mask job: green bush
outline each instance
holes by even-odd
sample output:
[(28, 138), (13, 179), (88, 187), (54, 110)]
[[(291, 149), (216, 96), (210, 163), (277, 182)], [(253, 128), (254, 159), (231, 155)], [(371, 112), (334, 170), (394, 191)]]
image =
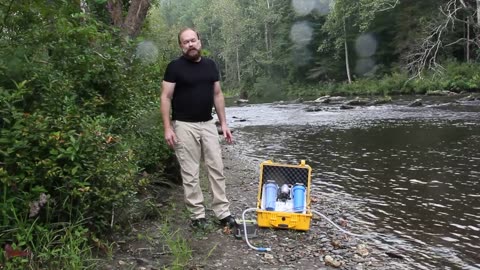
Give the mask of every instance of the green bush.
[[(0, 244), (8, 243), (18, 250), (28, 249), (34, 253), (33, 262), (23, 257), (14, 258), (5, 263), (4, 253), (0, 251), (0, 265), (10, 269), (38, 268), (49, 269), (76, 269), (95, 268), (90, 260), (92, 243), (105, 241), (107, 233), (120, 228), (118, 222), (131, 206), (139, 189), (139, 172), (144, 168), (161, 170), (172, 152), (164, 145), (163, 130), (158, 113), (151, 113), (159, 108), (158, 95), (161, 79), (159, 75), (166, 65), (161, 61), (148, 65), (134, 59), (132, 53), (136, 44), (126, 42), (108, 26), (84, 14), (76, 13), (78, 8), (54, 2), (50, 5), (17, 3), (11, 7), (15, 13), (0, 40)], [(100, 240), (94, 236), (103, 235)]]
[(445, 66), (445, 70), (444, 75), (441, 79), (443, 86), (441, 90), (447, 90), (459, 92), (463, 90), (469, 91), (476, 90), (480, 89), (480, 76), (478, 71), (480, 67), (480, 65), (475, 63), (461, 63), (450, 61)]
[(361, 78), (354, 81), (350, 84), (343, 82), (339, 83), (327, 82), (321, 82), (317, 85), (311, 85), (293, 84), (288, 87), (288, 91), (289, 96), (298, 97), (312, 97), (324, 95), (341, 95), (345, 96), (368, 95), (381, 95), (386, 96), (402, 94), (424, 94), (429, 91), (438, 90), (447, 90), (459, 92), (462, 91), (478, 91), (480, 88), (480, 75), (478, 72), (480, 65), (471, 63), (446, 62), (445, 69), (442, 73), (425, 72), (422, 77), (410, 78), (406, 73), (398, 72), (394, 72), (381, 78)]
[[(14, 107), (1, 109), (0, 117), (4, 123), (1, 133), (0, 143), (4, 190), (10, 200), (15, 200), (18, 216), (30, 215), (29, 204), (34, 201), (43, 193), (50, 197), (47, 209), (41, 217), (44, 222), (70, 222), (82, 218), (90, 219), (86, 224), (98, 230), (105, 230), (110, 222), (111, 213), (115, 206), (122, 206), (122, 202), (134, 193), (133, 179), (137, 170), (131, 150), (121, 142), (121, 137), (111, 132), (115, 123), (114, 118), (101, 115), (93, 117), (86, 116), (80, 117), (67, 109), (62, 115), (50, 115), (39, 112), (27, 113)], [(5, 91), (4, 100), (12, 100), (19, 92), (8, 96), (9, 91)], [(12, 219), (12, 215), (3, 215), (3, 221)], [(72, 103), (71, 99), (66, 98), (64, 103)], [(67, 107), (70, 104), (58, 104)]]
[(164, 143), (163, 129), (160, 111), (155, 105), (153, 108), (147, 108), (144, 110), (138, 112), (138, 117), (131, 122), (130, 132), (127, 139), (132, 150), (136, 155), (138, 159), (138, 164), (142, 170), (144, 170), (149, 173), (159, 172), (163, 172), (168, 159), (173, 155), (173, 151)]

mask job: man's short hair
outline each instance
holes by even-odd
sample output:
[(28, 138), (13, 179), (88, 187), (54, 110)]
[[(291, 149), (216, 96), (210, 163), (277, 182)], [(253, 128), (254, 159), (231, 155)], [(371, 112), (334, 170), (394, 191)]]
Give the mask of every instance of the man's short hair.
[(184, 27), (186, 28), (182, 28), (178, 34), (178, 43), (181, 44), (181, 42), (180, 37), (182, 33), (188, 30), (191, 30), (195, 32), (197, 36), (197, 39), (200, 40), (200, 36), (198, 32), (194, 29), (189, 27)]

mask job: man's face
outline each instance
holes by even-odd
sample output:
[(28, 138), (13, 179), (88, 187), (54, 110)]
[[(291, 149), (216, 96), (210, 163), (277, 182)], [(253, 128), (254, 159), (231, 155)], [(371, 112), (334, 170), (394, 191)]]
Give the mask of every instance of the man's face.
[(201, 42), (198, 38), (197, 33), (192, 30), (189, 29), (180, 34), (180, 46), (182, 49), (183, 55), (188, 59), (193, 61), (197, 61), (200, 59), (201, 53)]

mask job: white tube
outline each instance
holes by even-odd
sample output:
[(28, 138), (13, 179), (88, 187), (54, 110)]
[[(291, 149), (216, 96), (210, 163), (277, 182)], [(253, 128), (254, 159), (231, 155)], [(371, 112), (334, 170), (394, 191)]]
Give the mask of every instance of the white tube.
[(335, 227), (341, 231), (342, 232), (349, 235), (357, 237), (372, 237), (368, 235), (357, 234), (349, 232), (345, 230), (336, 224), (328, 218), (323, 214), (315, 210), (312, 210), (312, 212), (324, 218)]
[(249, 208), (245, 210), (244, 210), (242, 214), (243, 225), (244, 231), (245, 240), (247, 244), (249, 247), (258, 251), (271, 251), (271, 248), (257, 247), (251, 245), (248, 239), (247, 228), (246, 226), (245, 213), (251, 211), (257, 210), (257, 208)]

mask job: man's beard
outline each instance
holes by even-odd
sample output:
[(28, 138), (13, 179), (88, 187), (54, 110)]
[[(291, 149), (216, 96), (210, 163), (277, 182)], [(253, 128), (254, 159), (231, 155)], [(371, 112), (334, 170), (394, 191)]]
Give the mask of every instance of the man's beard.
[(194, 61), (198, 61), (200, 59), (201, 55), (201, 49), (197, 50), (198, 49), (191, 49), (183, 53), (184, 57), (188, 59), (189, 60)]

